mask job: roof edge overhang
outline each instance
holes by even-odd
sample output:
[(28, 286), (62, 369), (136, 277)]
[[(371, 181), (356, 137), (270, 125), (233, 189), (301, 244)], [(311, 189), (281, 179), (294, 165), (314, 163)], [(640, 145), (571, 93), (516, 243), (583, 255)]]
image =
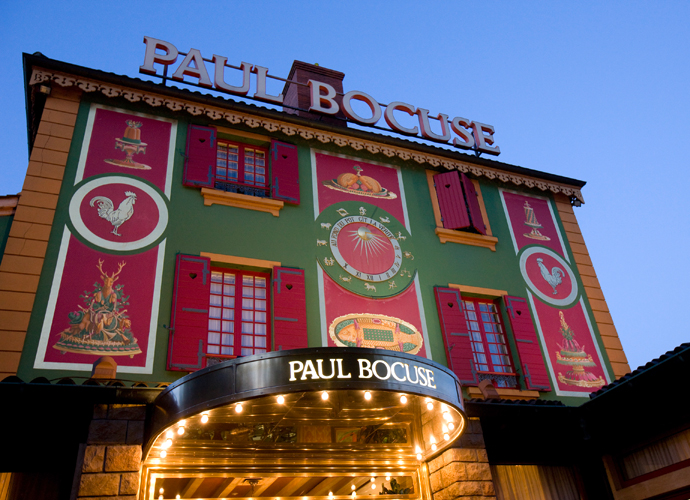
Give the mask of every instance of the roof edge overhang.
[[(489, 455), (505, 463), (517, 460), (542, 459), (558, 460), (567, 456), (561, 450), (575, 450), (579, 453), (594, 455), (614, 454), (639, 447), (684, 429), (690, 425), (690, 407), (686, 404), (690, 397), (690, 387), (686, 382), (690, 359), (690, 343), (686, 343), (592, 394), (591, 399), (578, 406), (567, 406), (555, 401), (534, 400), (530, 401), (472, 400), (465, 402), (468, 417), (481, 419)], [(530, 451), (524, 456), (523, 450)]]
[(404, 160), (410, 160), (436, 168), (442, 167), (521, 186), (559, 193), (584, 202), (581, 189), (586, 183), (580, 180), (543, 172), (399, 138), (358, 129), (335, 126), (303, 118), (280, 111), (210, 95), (105, 72), (54, 60), (41, 55), (24, 54), (25, 90), (27, 97), (27, 121), (32, 124), (34, 112), (30, 98), (32, 84), (53, 82), (63, 87), (77, 87), (85, 92), (99, 92), (108, 97), (123, 97), (131, 102), (143, 102), (153, 107), (164, 106), (174, 112), (185, 111), (191, 115), (215, 122), (225, 120), (233, 124), (243, 124), (251, 128), (263, 128), (270, 132), (279, 131), (289, 136), (297, 135), (307, 140), (315, 139), (324, 144), (332, 143), (340, 147), (350, 147), (356, 151), (364, 149), (373, 154), (381, 154), (388, 158), (396, 156)]

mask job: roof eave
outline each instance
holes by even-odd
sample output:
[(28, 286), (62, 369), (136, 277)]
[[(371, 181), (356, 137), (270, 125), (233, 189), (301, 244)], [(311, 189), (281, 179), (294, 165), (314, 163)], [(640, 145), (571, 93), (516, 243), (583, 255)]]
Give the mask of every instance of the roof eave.
[(29, 124), (33, 112), (29, 98), (30, 92), (29, 83), (34, 66), (101, 81), (107, 83), (124, 86), (137, 90), (153, 92), (166, 96), (252, 114), (267, 118), (278, 119), (288, 123), (339, 134), (347, 135), (364, 140), (374, 141), (387, 145), (414, 150), (424, 153), (483, 166), (519, 175), (532, 177), (549, 182), (567, 185), (580, 189), (585, 185), (585, 181), (540, 171), (425, 144), (400, 138), (352, 128), (334, 126), (275, 110), (198, 92), (166, 86), (156, 83), (84, 67), (51, 59), (44, 56), (24, 53), (25, 93), (27, 100), (27, 117)]

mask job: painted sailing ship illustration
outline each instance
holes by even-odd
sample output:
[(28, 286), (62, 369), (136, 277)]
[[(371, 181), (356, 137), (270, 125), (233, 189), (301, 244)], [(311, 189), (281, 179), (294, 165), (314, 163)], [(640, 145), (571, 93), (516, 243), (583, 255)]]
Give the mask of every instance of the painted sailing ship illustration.
[(526, 200), (523, 209), (524, 207), (525, 216), (525, 220), (524, 224), (532, 228), (530, 232), (522, 235), (528, 238), (541, 241), (549, 241), (550, 237), (543, 235), (539, 232), (539, 228), (543, 227), (538, 221), (535, 214), (534, 210)]

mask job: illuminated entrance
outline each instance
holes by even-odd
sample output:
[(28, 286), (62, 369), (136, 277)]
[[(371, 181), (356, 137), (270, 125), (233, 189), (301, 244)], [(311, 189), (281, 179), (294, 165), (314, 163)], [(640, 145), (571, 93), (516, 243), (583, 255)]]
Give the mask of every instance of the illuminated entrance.
[[(238, 359), (197, 372), (176, 382), (159, 396), (143, 465), (140, 498), (153, 499), (269, 498), (281, 500), (295, 498), (351, 500), (358, 497), (430, 498), (426, 462), (448, 447), (462, 432), (466, 422), (457, 379), (447, 369), (423, 358), (367, 349), (326, 348), (278, 352)], [(425, 386), (416, 374), (424, 374)]]

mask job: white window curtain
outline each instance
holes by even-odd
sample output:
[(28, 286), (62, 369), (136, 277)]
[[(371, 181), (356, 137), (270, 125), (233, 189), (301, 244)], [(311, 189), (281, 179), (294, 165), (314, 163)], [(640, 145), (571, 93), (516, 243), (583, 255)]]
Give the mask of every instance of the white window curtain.
[(684, 431), (622, 456), (619, 462), (621, 471), (624, 479), (629, 480), (674, 464), (686, 460), (690, 460), (690, 428)]
[(491, 470), (498, 500), (580, 500), (581, 496), (578, 490), (575, 474), (571, 467), (559, 466), (522, 465), (492, 465)]

